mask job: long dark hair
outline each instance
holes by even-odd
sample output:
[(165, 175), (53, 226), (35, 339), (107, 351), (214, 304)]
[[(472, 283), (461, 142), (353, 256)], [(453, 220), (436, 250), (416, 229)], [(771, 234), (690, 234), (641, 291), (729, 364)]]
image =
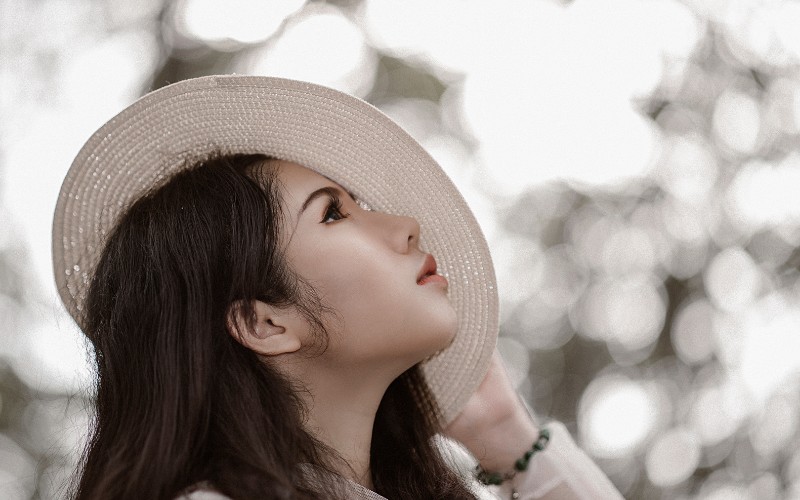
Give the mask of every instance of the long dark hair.
[[(250, 301), (256, 299), (278, 306), (295, 305), (306, 317), (324, 349), (326, 334), (323, 320), (331, 313), (311, 288), (285, 264), (281, 251), (281, 197), (275, 170), (267, 167), (269, 158), (262, 155), (215, 155), (193, 164), (136, 201), (123, 216), (108, 239), (89, 288), (83, 320), (86, 335), (93, 346), (97, 373), (96, 400), (89, 440), (70, 493), (77, 499), (172, 499), (188, 486), (204, 481), (233, 499), (278, 498), (342, 498), (347, 496), (339, 481), (313, 481), (297, 467), (304, 463), (333, 476), (337, 454), (303, 429), (303, 405), (290, 381), (231, 336), (225, 328), (229, 305), (240, 300), (247, 318)], [(371, 471), (376, 492), (393, 499), (444, 498), (474, 498), (448, 466), (431, 438), (441, 429), (418, 395), (429, 391), (418, 367), (413, 367), (390, 384), (376, 415), (371, 451)]]

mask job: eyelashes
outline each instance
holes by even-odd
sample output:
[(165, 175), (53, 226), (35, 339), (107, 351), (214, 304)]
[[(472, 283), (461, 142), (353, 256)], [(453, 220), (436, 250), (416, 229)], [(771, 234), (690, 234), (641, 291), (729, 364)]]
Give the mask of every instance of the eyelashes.
[[(329, 201), (324, 213), (323, 218), (320, 222), (327, 224), (350, 217), (350, 213), (343, 213), (343, 205), (341, 199), (334, 193), (329, 193)], [(365, 202), (359, 199), (353, 198), (354, 202), (364, 211), (372, 211), (372, 208)]]
[(334, 194), (329, 194), (329, 202), (323, 215), (323, 219), (319, 222), (326, 224), (347, 218), (351, 214), (342, 212), (343, 207), (340, 198)]

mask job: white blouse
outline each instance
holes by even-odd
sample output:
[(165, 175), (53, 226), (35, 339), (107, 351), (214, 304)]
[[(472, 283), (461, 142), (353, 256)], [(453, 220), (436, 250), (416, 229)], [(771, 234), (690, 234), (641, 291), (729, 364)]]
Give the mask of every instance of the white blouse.
[[(512, 499), (512, 487), (517, 491), (519, 500), (536, 500), (540, 499), (555, 500), (563, 496), (558, 492), (569, 491), (570, 499), (583, 500), (621, 500), (623, 497), (608, 478), (583, 450), (579, 448), (564, 425), (556, 421), (551, 421), (547, 425), (551, 435), (547, 448), (532, 457), (527, 470), (516, 475), (512, 481), (508, 481), (501, 485), (485, 488), (482, 497), (502, 499)], [(206, 486), (198, 485), (200, 489), (195, 489), (189, 493), (179, 496), (174, 500), (231, 500), (230, 498)], [(387, 500), (385, 497), (354, 482), (349, 482), (352, 489), (352, 498), (366, 500)]]

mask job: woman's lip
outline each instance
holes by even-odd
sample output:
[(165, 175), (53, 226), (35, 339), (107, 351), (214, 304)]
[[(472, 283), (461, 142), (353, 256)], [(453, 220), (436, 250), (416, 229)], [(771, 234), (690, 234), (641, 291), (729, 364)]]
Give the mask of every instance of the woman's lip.
[(437, 268), (436, 262), (434, 257), (430, 254), (426, 254), (424, 261), (417, 275), (417, 280), (418, 284), (426, 275), (436, 274)]
[(448, 282), (445, 277), (437, 274), (434, 274), (423, 277), (418, 283), (418, 285), (424, 285), (429, 283), (433, 283), (440, 284), (446, 287), (448, 286)]

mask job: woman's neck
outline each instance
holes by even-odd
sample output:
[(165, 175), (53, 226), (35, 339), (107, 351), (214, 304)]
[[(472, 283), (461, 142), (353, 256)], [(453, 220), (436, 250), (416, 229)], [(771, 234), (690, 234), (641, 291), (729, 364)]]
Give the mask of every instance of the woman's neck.
[(348, 401), (338, 400), (331, 401), (315, 396), (306, 424), (310, 432), (317, 438), (335, 451), (343, 463), (335, 460), (333, 465), (342, 476), (370, 489), (373, 489), (372, 477), (370, 467), (370, 453), (372, 434), (377, 406), (360, 398)]
[(372, 475), (370, 468), (370, 454), (372, 435), (376, 414), (381, 401), (388, 387), (398, 374), (371, 369), (358, 370), (351, 366), (347, 369), (321, 367), (317, 365), (301, 368), (296, 364), (294, 368), (296, 380), (302, 380), (305, 390), (301, 392), (308, 410), (306, 425), (309, 431), (318, 439), (336, 452), (341, 460), (334, 459), (333, 465), (341, 476), (351, 480), (369, 489), (373, 489)]

